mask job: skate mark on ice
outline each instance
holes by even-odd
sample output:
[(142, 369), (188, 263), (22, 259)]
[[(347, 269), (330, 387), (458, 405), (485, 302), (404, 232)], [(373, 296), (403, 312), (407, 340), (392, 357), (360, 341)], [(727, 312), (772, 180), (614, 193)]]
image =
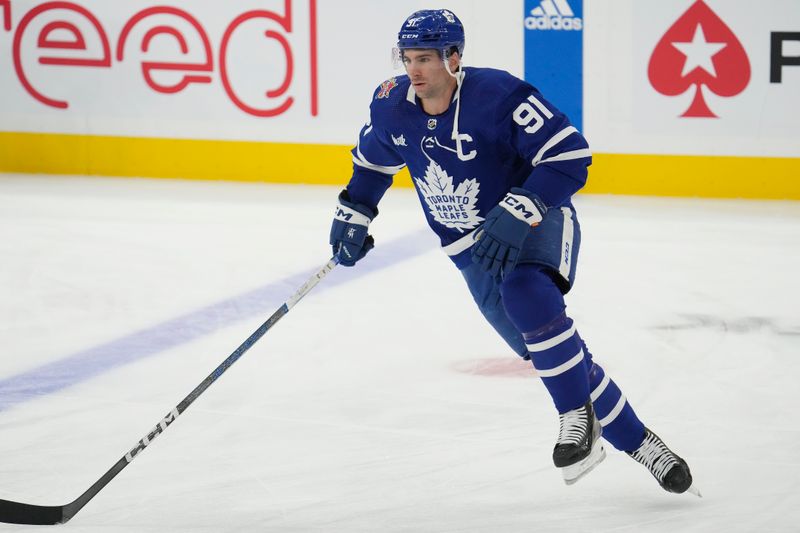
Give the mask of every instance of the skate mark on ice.
[(742, 317), (731, 319), (726, 319), (718, 316), (694, 314), (680, 314), (682, 321), (675, 323), (655, 326), (653, 329), (673, 331), (706, 329), (723, 331), (738, 334), (744, 334), (756, 332), (765, 332), (783, 336), (800, 336), (800, 325), (787, 325), (780, 318), (766, 317)]

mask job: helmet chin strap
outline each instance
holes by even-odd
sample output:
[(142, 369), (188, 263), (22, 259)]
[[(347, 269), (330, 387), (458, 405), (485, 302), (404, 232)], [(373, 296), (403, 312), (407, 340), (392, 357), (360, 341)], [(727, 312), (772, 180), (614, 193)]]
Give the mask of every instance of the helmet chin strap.
[(456, 102), (456, 107), (451, 138), (456, 142), (457, 157), (462, 161), (468, 161), (476, 157), (477, 151), (473, 150), (466, 154), (464, 153), (462, 143), (463, 141), (472, 142), (471, 136), (467, 134), (463, 134), (459, 133), (459, 123), (461, 96), (460, 96), (464, 75), (462, 68), (461, 62), (459, 57), (458, 68), (454, 74), (450, 69), (448, 59), (444, 59), (445, 67), (448, 74), (456, 79), (457, 87), (455, 96)]

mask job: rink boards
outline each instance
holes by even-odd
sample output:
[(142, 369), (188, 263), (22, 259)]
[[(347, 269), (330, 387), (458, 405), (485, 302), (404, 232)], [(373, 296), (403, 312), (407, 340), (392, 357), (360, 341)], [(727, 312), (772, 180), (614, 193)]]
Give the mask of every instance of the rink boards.
[[(350, 176), (350, 148), (365, 119), (372, 90), (384, 79), (401, 74), (388, 60), (399, 20), (425, 3), (411, 0), (384, 5), (357, 0), (341, 3), (295, 0), (114, 3), (90, 0), (63, 3), (1, 0), (0, 17), (0, 171), (329, 184), (344, 184)], [(528, 46), (533, 37), (583, 33), (583, 69), (580, 88), (583, 130), (595, 155), (587, 192), (751, 198), (800, 198), (800, 109), (795, 98), (800, 91), (800, 4), (792, 0), (770, 0), (760, 11), (722, 0), (675, 0), (668, 2), (620, 0), (585, 3), (574, 0), (513, 1), (495, 5), (472, 0), (443, 5), (454, 9), (467, 28), (466, 64), (501, 68), (536, 82), (559, 72), (538, 73)], [(398, 177), (398, 185), (411, 186), (406, 172)], [(354, 20), (370, 20), (352, 32)], [(549, 90), (555, 101), (563, 91)]]

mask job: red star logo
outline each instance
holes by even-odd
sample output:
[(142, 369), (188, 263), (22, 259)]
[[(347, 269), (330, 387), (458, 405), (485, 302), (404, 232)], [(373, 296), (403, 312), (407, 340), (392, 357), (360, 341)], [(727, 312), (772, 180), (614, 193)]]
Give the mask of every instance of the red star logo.
[(748, 57), (738, 38), (722, 20), (701, 0), (697, 0), (667, 31), (657, 45), (651, 56), (648, 71), (649, 81), (658, 93), (670, 96), (681, 95), (695, 85), (695, 95), (692, 103), (681, 117), (716, 117), (703, 98), (703, 87), (719, 96), (730, 97), (741, 93), (750, 82), (751, 72)]

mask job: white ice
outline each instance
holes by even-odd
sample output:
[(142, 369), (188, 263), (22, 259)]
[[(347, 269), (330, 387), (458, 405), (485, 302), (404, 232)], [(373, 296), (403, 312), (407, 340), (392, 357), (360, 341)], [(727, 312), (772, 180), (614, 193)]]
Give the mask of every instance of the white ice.
[[(644, 422), (690, 463), (703, 498), (665, 493), (644, 468), (608, 445), (608, 459), (577, 485), (566, 487), (550, 460), (558, 418), (542, 384), (480, 317), (458, 272), (435, 244), (412, 190), (390, 191), (372, 228), (378, 246), (356, 269), (337, 268), (64, 527), (75, 532), (635, 532), (787, 532), (800, 530), (800, 310), (800, 203), (577, 196), (583, 243), (576, 288), (568, 297), (569, 310), (597, 361), (615, 378)], [(92, 178), (3, 175), (0, 186), (0, 498), (46, 505), (63, 505), (81, 494), (198, 384), (329, 258), (328, 229), (338, 188)], [(2, 531), (48, 530), (27, 526), (0, 525)]]

